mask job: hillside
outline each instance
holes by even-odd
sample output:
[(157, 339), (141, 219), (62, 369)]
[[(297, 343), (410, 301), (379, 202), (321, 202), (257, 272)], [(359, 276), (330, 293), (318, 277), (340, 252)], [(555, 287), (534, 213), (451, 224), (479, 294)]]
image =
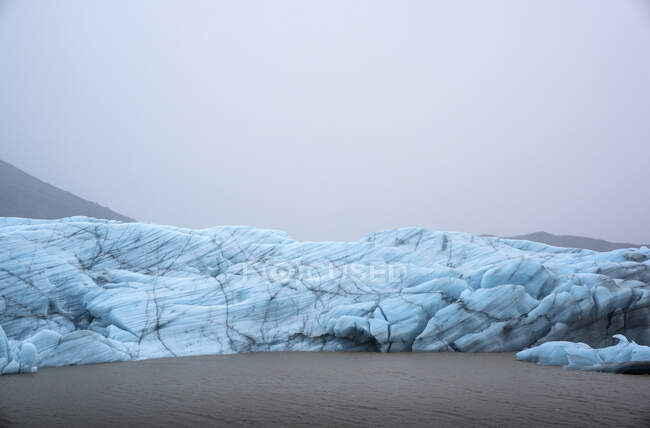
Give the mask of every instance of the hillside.
[(52, 219), (73, 216), (84, 216), (130, 222), (135, 220), (115, 212), (108, 208), (82, 198), (44, 182), (34, 177), (6, 162), (0, 160), (0, 217), (14, 217)]

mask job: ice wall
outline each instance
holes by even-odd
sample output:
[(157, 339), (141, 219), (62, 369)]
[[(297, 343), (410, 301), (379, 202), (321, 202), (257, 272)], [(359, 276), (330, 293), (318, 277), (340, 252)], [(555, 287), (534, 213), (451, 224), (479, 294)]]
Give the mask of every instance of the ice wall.
[(201, 230), (75, 217), (59, 220), (0, 219), (0, 370), (4, 372), (31, 371), (38, 367), (175, 356), (276, 350), (479, 351), (517, 351), (552, 340), (581, 341), (596, 347), (612, 344), (611, 335), (621, 333), (640, 344), (650, 344), (650, 249), (622, 249), (606, 253), (553, 247), (531, 242), (411, 228), (376, 232), (356, 242), (297, 242), (283, 232), (245, 227), (219, 227)]

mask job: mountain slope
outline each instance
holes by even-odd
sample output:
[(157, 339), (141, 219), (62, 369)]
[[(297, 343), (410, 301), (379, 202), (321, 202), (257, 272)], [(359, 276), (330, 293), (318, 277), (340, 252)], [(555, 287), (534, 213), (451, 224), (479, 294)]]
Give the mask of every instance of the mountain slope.
[(505, 238), (508, 239), (527, 240), (546, 244), (559, 247), (589, 249), (601, 252), (624, 248), (637, 248), (642, 245), (627, 243), (616, 243), (603, 240), (585, 237), (568, 235), (556, 235), (545, 232), (535, 232), (529, 234), (519, 235)]
[(50, 219), (74, 216), (84, 216), (130, 222), (134, 220), (93, 202), (81, 198), (75, 195), (44, 182), (34, 177), (4, 161), (0, 160), (0, 217), (16, 217)]

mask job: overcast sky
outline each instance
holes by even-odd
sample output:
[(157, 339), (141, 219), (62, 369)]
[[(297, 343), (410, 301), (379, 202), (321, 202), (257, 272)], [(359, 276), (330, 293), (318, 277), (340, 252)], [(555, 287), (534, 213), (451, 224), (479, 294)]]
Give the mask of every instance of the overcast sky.
[(647, 0), (575, 1), (278, 1), (0, 1), (0, 158), (50, 183), (139, 220), (190, 227), (242, 224), (285, 230), (299, 240), (355, 240), (374, 230), (406, 226), (508, 235), (542, 230), (635, 242), (650, 242), (650, 7)]

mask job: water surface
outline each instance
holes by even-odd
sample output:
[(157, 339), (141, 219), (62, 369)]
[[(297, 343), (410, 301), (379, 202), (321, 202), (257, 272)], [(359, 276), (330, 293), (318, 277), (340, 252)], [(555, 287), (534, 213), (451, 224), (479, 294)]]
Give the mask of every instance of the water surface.
[(125, 425), (185, 426), (307, 425), (337, 426), (364, 425), (405, 425), (502, 426), (563, 424), (574, 426), (650, 426), (650, 377), (571, 371), (556, 367), (547, 367), (516, 361), (512, 354), (425, 353), (253, 353), (236, 355), (191, 357), (110, 364), (40, 369), (37, 374), (0, 377), (0, 425), (35, 426), (112, 426)]

